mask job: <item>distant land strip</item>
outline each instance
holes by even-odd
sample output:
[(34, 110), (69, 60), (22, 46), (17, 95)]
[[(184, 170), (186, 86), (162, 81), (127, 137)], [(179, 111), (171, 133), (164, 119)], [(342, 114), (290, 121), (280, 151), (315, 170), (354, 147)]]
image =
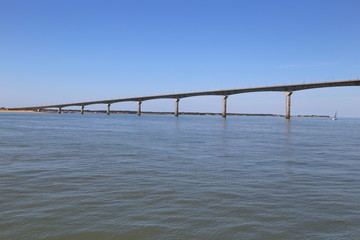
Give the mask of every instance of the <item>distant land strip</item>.
[[(281, 114), (276, 114), (244, 113), (227, 113), (228, 116), (252, 117), (285, 117)], [(41, 111), (31, 110), (9, 110), (2, 108), (0, 112), (12, 112), (35, 113), (58, 113), (57, 110), (49, 109), (42, 109)], [(179, 112), (179, 115), (208, 116), (221, 116), (223, 113), (200, 112)], [(142, 114), (149, 115), (173, 115), (175, 112), (161, 112), (143, 111)], [(327, 115), (294, 115), (291, 117), (321, 118), (331, 118)], [(137, 111), (123, 110), (122, 111), (118, 110), (113, 110), (110, 114), (137, 114)], [(94, 114), (105, 114), (108, 112), (105, 110), (84, 110), (85, 113)], [(62, 113), (80, 113), (80, 110), (67, 109), (62, 111)]]

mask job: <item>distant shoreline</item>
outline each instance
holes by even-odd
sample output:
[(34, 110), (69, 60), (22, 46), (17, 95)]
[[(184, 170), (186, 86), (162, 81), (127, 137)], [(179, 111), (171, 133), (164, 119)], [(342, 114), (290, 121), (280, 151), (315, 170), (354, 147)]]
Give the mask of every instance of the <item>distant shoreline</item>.
[[(284, 115), (280, 114), (261, 114), (241, 113), (227, 113), (227, 116), (235, 116), (252, 117), (256, 116), (257, 117), (285, 117)], [(14, 110), (0, 109), (0, 114), (1, 112), (14, 113), (49, 113), (58, 114), (57, 110), (50, 110), (48, 109), (39, 111), (31, 110)], [(179, 112), (179, 115), (188, 115), (211, 116), (220, 116), (223, 114), (219, 113), (199, 112)], [(174, 112), (154, 112), (144, 111), (140, 113), (142, 114), (140, 115), (174, 115)], [(86, 110), (85, 109), (84, 114), (106, 114), (106, 110)], [(330, 118), (330, 116), (324, 115), (295, 115), (290, 117), (307, 117), (326, 118)], [(137, 114), (137, 111), (117, 111), (115, 110), (110, 112), (110, 114)], [(80, 110), (62, 110), (62, 113), (75, 113), (80, 114)]]
[(5, 113), (13, 113), (11, 112), (16, 113), (46, 113), (46, 111), (40, 112), (35, 111), (31, 110), (14, 110), (0, 109), (0, 113), (4, 112)]

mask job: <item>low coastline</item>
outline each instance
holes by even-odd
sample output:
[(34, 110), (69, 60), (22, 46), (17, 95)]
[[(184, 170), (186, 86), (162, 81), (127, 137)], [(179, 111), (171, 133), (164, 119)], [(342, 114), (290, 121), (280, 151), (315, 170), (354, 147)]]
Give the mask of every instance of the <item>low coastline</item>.
[[(30, 110), (14, 110), (0, 109), (0, 113), (41, 113), (41, 112)], [(47, 111), (43, 111), (44, 113)]]
[[(45, 109), (39, 111), (33, 110), (14, 110), (0, 109), (0, 113), (56, 113), (57, 115), (58, 111), (57, 110)], [(256, 117), (286, 117), (281, 114), (263, 114), (241, 113), (227, 113), (227, 116)], [(209, 116), (221, 116), (221, 113), (199, 112), (179, 112), (179, 115), (188, 115)], [(143, 115), (174, 115), (174, 112), (154, 112), (144, 111), (140, 113)], [(83, 114), (106, 114), (106, 110), (85, 110)], [(330, 118), (330, 116), (324, 115), (294, 115), (293, 117), (308, 117), (315, 118), (313, 117), (320, 118)], [(112, 114), (137, 114), (137, 111), (130, 111), (126, 110), (122, 111), (117, 111), (116, 110), (109, 112)], [(80, 114), (80, 110), (63, 109), (61, 113), (75, 113)]]

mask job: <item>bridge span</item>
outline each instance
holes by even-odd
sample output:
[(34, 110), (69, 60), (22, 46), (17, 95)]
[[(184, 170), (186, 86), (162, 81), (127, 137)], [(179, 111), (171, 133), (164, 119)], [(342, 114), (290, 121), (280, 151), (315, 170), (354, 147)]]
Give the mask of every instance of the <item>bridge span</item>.
[(111, 104), (121, 102), (138, 102), (138, 107), (137, 114), (141, 116), (141, 105), (143, 101), (158, 99), (174, 99), (175, 105), (174, 115), (179, 116), (179, 101), (183, 98), (199, 96), (208, 96), (215, 95), (222, 96), (222, 117), (226, 117), (226, 113), (227, 99), (229, 95), (254, 92), (284, 92), (286, 97), (286, 108), (285, 118), (290, 120), (291, 100), (291, 95), (296, 91), (318, 88), (350, 86), (360, 86), (360, 79), (356, 80), (337, 81), (329, 82), (310, 83), (287, 85), (271, 86), (250, 88), (246, 88), (223, 90), (195, 92), (161, 95), (114, 99), (95, 101), (81, 102), (50, 105), (26, 107), (14, 108), (8, 108), (8, 110), (28, 110), (41, 111), (42, 109), (57, 108), (59, 113), (61, 113), (63, 107), (80, 106), (80, 113), (83, 114), (85, 106), (97, 104), (105, 104), (107, 113), (110, 114), (110, 108)]

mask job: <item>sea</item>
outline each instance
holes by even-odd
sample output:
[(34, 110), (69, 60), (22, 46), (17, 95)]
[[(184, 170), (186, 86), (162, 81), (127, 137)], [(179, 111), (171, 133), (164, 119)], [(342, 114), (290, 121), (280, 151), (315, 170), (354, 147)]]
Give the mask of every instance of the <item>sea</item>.
[(74, 239), (94, 240), (119, 239), (171, 240), (184, 239), (208, 240), (261, 239), (265, 240), (294, 239), (360, 239), (360, 118), (340, 118), (336, 121), (326, 118), (293, 118), (289, 121), (279, 117), (240, 117), (196, 116), (132, 115), (120, 114), (112, 115), (98, 114), (0, 113), (0, 239), (9, 240), (44, 239), (53, 240)]

